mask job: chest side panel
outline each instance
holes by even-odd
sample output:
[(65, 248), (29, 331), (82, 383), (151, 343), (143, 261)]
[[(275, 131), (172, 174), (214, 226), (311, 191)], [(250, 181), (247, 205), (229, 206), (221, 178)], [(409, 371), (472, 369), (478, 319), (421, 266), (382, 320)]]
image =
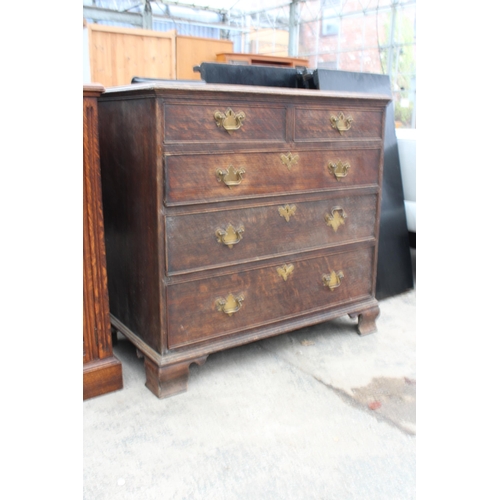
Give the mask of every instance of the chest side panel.
[(159, 225), (158, 184), (161, 178), (161, 156), (157, 142), (156, 104), (154, 98), (121, 99), (108, 99), (104, 97), (99, 102), (101, 159), (104, 217), (106, 240), (110, 305), (111, 313), (155, 349), (161, 352), (160, 317), (160, 283), (162, 274), (160, 269), (158, 232), (164, 229)]

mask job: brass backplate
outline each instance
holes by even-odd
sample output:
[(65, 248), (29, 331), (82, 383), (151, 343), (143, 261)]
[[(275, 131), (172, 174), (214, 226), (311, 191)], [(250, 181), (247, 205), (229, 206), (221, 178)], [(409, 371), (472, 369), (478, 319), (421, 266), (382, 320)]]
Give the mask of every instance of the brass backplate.
[(351, 128), (351, 125), (354, 121), (351, 116), (345, 116), (343, 112), (340, 112), (336, 118), (333, 114), (330, 118), (330, 121), (333, 128), (338, 130), (342, 134)]
[(240, 242), (242, 238), (242, 234), (244, 231), (244, 226), (242, 225), (236, 228), (233, 227), (232, 224), (228, 224), (225, 230), (220, 228), (215, 231), (218, 243), (222, 243), (230, 248), (234, 245)]
[(217, 169), (216, 172), (216, 176), (218, 181), (223, 183), (230, 188), (233, 186), (239, 185), (243, 179), (243, 174), (245, 174), (245, 170), (242, 168), (236, 169), (230, 164), (227, 170)]
[(331, 214), (324, 214), (325, 221), (328, 226), (332, 227), (333, 231), (336, 232), (340, 226), (345, 224), (345, 220), (347, 217), (347, 215), (342, 207), (335, 207), (331, 209)]
[(295, 215), (297, 207), (293, 203), (292, 205), (286, 204), (288, 205), (278, 207), (278, 209), (280, 216), (284, 217), (287, 223), (288, 222), (289, 222), (291, 217)]
[(350, 165), (348, 162), (344, 162), (340, 160), (336, 161), (338, 162), (332, 163), (334, 162), (329, 162), (328, 165), (328, 169), (331, 174), (334, 175), (337, 180), (339, 180), (346, 177), (347, 176)]
[(236, 296), (231, 293), (225, 298), (220, 298), (216, 299), (215, 303), (217, 310), (223, 312), (229, 316), (237, 312), (241, 309), (242, 303), (244, 299), (243, 295), (236, 295)]
[(242, 125), (242, 123), (246, 116), (244, 112), (240, 111), (236, 114), (231, 108), (227, 108), (226, 112), (224, 113), (217, 111), (214, 114), (214, 118), (218, 127), (222, 127), (229, 133), (235, 130), (238, 130)]
[(287, 155), (283, 154), (280, 155), (281, 162), (286, 166), (290, 172), (292, 166), (298, 163), (299, 157), (299, 155), (293, 155), (290, 151)]
[(324, 286), (327, 286), (332, 290), (339, 287), (341, 283), (341, 279), (344, 278), (343, 272), (341, 271), (335, 272), (337, 271), (333, 271), (329, 274), (327, 274), (323, 275), (322, 279)]
[(279, 276), (285, 281), (289, 278), (292, 273), (294, 269), (294, 265), (292, 264), (283, 264), (285, 265), (279, 267), (276, 269)]

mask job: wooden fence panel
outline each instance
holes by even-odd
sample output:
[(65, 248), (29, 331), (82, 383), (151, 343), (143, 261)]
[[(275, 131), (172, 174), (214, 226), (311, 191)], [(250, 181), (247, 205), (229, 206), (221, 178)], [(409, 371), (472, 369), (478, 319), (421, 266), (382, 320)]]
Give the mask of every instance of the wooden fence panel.
[(176, 79), (176, 30), (165, 32), (90, 24), (88, 25), (90, 64), (92, 81), (101, 83), (104, 87), (129, 84), (134, 76), (151, 78)]
[(206, 38), (201, 38), (177, 35), (176, 40), (177, 79), (197, 80), (201, 79), (200, 72), (193, 72), (193, 67), (205, 62), (217, 62), (217, 53), (232, 52), (233, 48), (233, 42), (229, 40), (222, 40)]

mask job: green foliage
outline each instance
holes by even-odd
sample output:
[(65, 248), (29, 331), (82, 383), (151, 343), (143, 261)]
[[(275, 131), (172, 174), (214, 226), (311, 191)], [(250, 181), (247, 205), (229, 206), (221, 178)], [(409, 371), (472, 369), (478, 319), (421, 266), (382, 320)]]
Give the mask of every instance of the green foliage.
[(400, 102), (396, 102), (394, 108), (394, 112), (395, 122), (399, 122), (403, 128), (410, 128), (411, 126), (413, 107), (413, 103), (410, 102), (409, 107), (402, 107)]
[[(416, 73), (415, 50), (415, 39), (414, 24), (415, 20), (413, 11), (397, 11), (394, 36), (394, 47), (392, 55), (392, 74), (390, 75), (393, 92), (395, 120), (400, 126), (407, 127), (411, 127), (413, 109), (414, 103), (410, 101), (408, 106), (401, 106), (401, 99), (411, 99), (410, 91), (412, 78)], [(380, 53), (380, 57), (383, 71), (387, 74), (389, 66), (388, 62), (389, 54), (389, 50), (387, 47), (390, 43), (391, 16), (387, 16), (384, 26), (385, 41), (381, 42), (385, 46)]]
[[(415, 39), (414, 26), (414, 19), (413, 15), (408, 15), (403, 11), (396, 16), (396, 20), (394, 40), (395, 47), (393, 51), (392, 70), (393, 74), (390, 75), (393, 86), (395, 84), (398, 88), (408, 90), (410, 87), (410, 81), (411, 75), (415, 75), (416, 69), (414, 50)], [(386, 74), (389, 66), (388, 62), (389, 50), (384, 47), (380, 55), (383, 70)], [(382, 45), (388, 45), (390, 42), (390, 36), (391, 20), (389, 15), (384, 23), (385, 41)]]

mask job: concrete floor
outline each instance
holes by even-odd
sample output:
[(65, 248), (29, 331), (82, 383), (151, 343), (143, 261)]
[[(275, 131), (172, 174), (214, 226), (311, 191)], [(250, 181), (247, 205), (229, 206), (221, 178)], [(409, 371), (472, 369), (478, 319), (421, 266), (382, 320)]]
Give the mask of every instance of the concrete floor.
[[(203, 367), (191, 366), (188, 392), (161, 401), (145, 387), (144, 360), (137, 358), (135, 348), (121, 335), (114, 353), (122, 361), (124, 389), (85, 401), (83, 405), (83, 465), (84, 500), (202, 499), (207, 500), (320, 500), (408, 500), (416, 498), (416, 366), (415, 359), (416, 323), (416, 289), (380, 302), (381, 314), (377, 322), (378, 332), (363, 338), (357, 335), (354, 321), (346, 317), (248, 345), (210, 355)], [(417, 254), (412, 250), (414, 267)]]

